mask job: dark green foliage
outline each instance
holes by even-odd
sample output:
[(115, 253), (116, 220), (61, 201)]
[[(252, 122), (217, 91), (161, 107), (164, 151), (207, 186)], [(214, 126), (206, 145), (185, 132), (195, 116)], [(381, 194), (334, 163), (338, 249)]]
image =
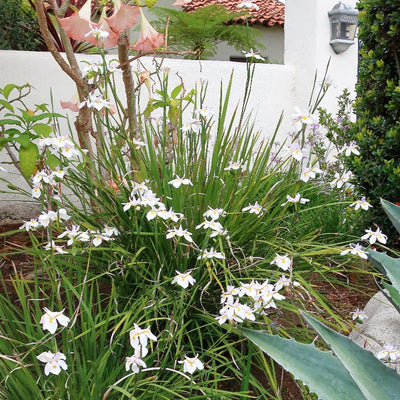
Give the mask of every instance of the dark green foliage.
[(35, 14), (28, 4), (21, 0), (0, 0), (0, 7), (1, 11), (0, 16), (0, 50), (26, 50), (35, 51), (42, 50), (44, 45), (42, 39), (37, 23)]
[(364, 193), (374, 207), (370, 216), (369, 224), (376, 223), (397, 243), (399, 238), (379, 205), (379, 201), (381, 197), (395, 203), (400, 201), (400, 45), (400, 6), (398, 0), (362, 0), (358, 5), (360, 12), (359, 38), (361, 42), (359, 61), (359, 81), (357, 87), (357, 99), (355, 103), (355, 110), (357, 117), (357, 122), (351, 127), (351, 139), (357, 142), (361, 154), (347, 159), (348, 166), (355, 175), (355, 182), (360, 188), (360, 192)]
[(154, 26), (159, 30), (164, 30), (166, 18), (170, 17), (168, 32), (168, 44), (171, 49), (181, 51), (190, 50), (199, 52), (194, 58), (199, 59), (211, 58), (216, 52), (219, 43), (225, 42), (229, 45), (233, 46), (238, 50), (259, 49), (264, 47), (261, 43), (257, 42), (255, 38), (259, 33), (256, 29), (248, 26), (234, 25), (230, 24), (234, 19), (240, 16), (243, 17), (243, 13), (235, 13), (229, 12), (223, 5), (210, 5), (199, 9), (191, 13), (181, 11), (155, 7), (152, 11), (159, 17), (158, 21), (154, 22)]

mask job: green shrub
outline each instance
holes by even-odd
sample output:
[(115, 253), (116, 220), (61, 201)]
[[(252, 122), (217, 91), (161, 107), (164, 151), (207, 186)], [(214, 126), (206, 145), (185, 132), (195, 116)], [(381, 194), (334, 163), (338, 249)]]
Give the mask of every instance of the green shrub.
[(352, 170), (355, 177), (355, 182), (361, 192), (370, 199), (374, 207), (367, 220), (367, 224), (377, 223), (398, 244), (398, 234), (393, 229), (389, 221), (379, 206), (379, 199), (383, 197), (394, 203), (400, 201), (400, 85), (400, 47), (400, 30), (399, 26), (400, 18), (399, 5), (398, 1), (364, 0), (358, 4), (360, 12), (359, 38), (361, 43), (359, 59), (359, 81), (357, 87), (357, 98), (354, 107), (357, 118), (357, 122), (351, 126), (349, 139), (356, 142), (359, 147), (360, 155), (346, 159), (348, 168)]
[(170, 18), (168, 30), (168, 43), (171, 49), (182, 51), (189, 49), (198, 53), (192, 58), (201, 59), (206, 59), (215, 55), (219, 44), (224, 42), (240, 51), (244, 49), (256, 48), (260, 49), (265, 47), (255, 37), (260, 34), (257, 30), (249, 26), (232, 25), (230, 22), (234, 19), (239, 17), (243, 17), (243, 13), (237, 13), (229, 12), (223, 5), (213, 4), (199, 9), (191, 13), (163, 8), (154, 8), (153, 12), (161, 18), (153, 24), (160, 30), (164, 29), (166, 17)]
[(17, 0), (0, 0), (0, 7), (1, 11), (0, 16), (0, 50), (24, 50), (35, 51), (43, 49), (43, 43), (34, 12), (25, 1)]

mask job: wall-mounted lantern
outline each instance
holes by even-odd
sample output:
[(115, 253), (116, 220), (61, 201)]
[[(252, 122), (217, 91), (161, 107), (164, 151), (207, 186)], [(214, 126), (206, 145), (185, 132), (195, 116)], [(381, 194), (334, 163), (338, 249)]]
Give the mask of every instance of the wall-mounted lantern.
[(350, 6), (339, 2), (334, 6), (332, 10), (328, 12), (331, 28), (331, 37), (330, 44), (337, 54), (344, 52), (354, 43), (354, 39), (358, 23), (358, 11)]

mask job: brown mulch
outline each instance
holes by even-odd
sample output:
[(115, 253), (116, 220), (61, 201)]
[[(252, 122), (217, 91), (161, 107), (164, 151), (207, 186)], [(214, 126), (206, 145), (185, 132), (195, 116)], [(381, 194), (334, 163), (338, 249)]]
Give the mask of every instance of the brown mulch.
[[(16, 274), (25, 275), (32, 271), (32, 259), (28, 254), (23, 252), (23, 248), (30, 246), (30, 239), (28, 234), (23, 230), (18, 230), (21, 224), (4, 224), (0, 226), (0, 272), (2, 277), (3, 283), (0, 287), (0, 294), (7, 292), (11, 299), (15, 296), (14, 287), (10, 278)], [(331, 303), (337, 313), (350, 320), (350, 312), (354, 310), (358, 307), (363, 308), (368, 301), (377, 291), (375, 283), (371, 275), (367, 274), (359, 274), (355, 276), (342, 277), (344, 281), (342, 285), (333, 285), (327, 282), (317, 280), (313, 283), (318, 289), (319, 293), (325, 296)], [(282, 400), (303, 400), (298, 384), (294, 381), (290, 374), (278, 367), (277, 372), (277, 381), (282, 383)], [(259, 382), (266, 386), (268, 383), (264, 372), (253, 370), (252, 373), (258, 378)], [(17, 231), (15, 233), (2, 236), (3, 233)], [(359, 291), (354, 289), (354, 286), (363, 289)], [(227, 390), (233, 390), (232, 386), (230, 386)], [(347, 281), (353, 284), (347, 285)]]

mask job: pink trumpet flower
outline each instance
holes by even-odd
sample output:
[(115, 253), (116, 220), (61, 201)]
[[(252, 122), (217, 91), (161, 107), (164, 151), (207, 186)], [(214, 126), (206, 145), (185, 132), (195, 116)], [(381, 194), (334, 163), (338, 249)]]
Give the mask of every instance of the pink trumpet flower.
[(135, 25), (138, 19), (139, 11), (137, 6), (129, 6), (122, 4), (120, 0), (114, 0), (114, 11), (112, 17), (105, 18), (105, 7), (97, 23), (91, 21), (91, 0), (87, 0), (80, 10), (74, 13), (69, 17), (58, 19), (60, 24), (70, 38), (80, 41), (87, 41), (97, 46), (112, 47), (116, 46), (120, 32)]
[(147, 20), (140, 8), (141, 18), (141, 29), (140, 36), (136, 44), (132, 46), (132, 49), (139, 51), (152, 51), (156, 48), (164, 44), (164, 36), (153, 28)]
[(121, 4), (121, 0), (114, 0), (114, 12), (112, 16), (105, 19), (112, 30), (119, 33), (126, 29), (130, 28), (137, 24), (139, 16), (139, 6), (132, 6)]

